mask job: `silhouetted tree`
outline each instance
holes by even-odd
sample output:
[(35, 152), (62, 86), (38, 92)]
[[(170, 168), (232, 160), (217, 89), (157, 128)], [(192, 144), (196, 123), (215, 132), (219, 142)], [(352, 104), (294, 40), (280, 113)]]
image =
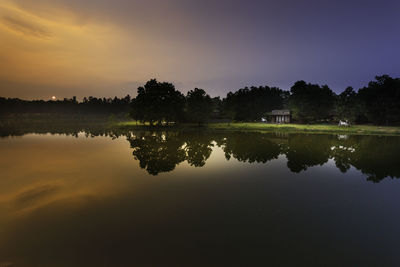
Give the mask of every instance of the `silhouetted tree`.
[(233, 93), (229, 92), (224, 100), (224, 105), (225, 113), (229, 118), (240, 121), (259, 121), (264, 114), (274, 109), (279, 109), (283, 108), (284, 100), (287, 95), (284, 91), (280, 89), (275, 87), (262, 86), (260, 87), (252, 87), (250, 88), (246, 87), (237, 91)]
[(213, 102), (211, 98), (203, 89), (196, 88), (188, 92), (186, 97), (187, 111), (187, 115), (189, 120), (196, 123), (201, 124), (208, 121), (211, 116), (213, 109)]
[(347, 120), (351, 122), (354, 122), (362, 116), (361, 111), (360, 103), (357, 94), (352, 87), (347, 87), (342, 93), (337, 96), (337, 98), (336, 111), (338, 119), (343, 120)]
[(212, 106), (211, 119), (214, 120), (220, 120), (224, 118), (223, 109), (223, 102), (219, 96), (217, 97), (212, 98)]
[(327, 85), (321, 86), (314, 84), (307, 83), (303, 81), (297, 81), (291, 88), (291, 94), (289, 100), (289, 105), (292, 112), (293, 119), (302, 122), (308, 122), (317, 121), (325, 119), (328, 119), (333, 110), (335, 98), (333, 92)]
[(176, 90), (173, 84), (165, 82), (158, 82), (155, 78), (146, 83), (144, 87), (139, 87), (137, 91), (139, 93), (132, 103), (132, 110), (130, 114), (134, 119), (144, 122), (150, 122), (150, 125), (157, 121), (160, 125), (163, 121), (168, 122), (177, 122), (182, 121), (185, 103), (185, 98), (180, 92)]
[(62, 100), (51, 100), (47, 101), (41, 100), (23, 100), (15, 98), (4, 98), (0, 97), (0, 114), (19, 114), (32, 113), (41, 114), (45, 113), (50, 114), (66, 114), (75, 115), (79, 114), (84, 115), (88, 114), (93, 115), (127, 114), (130, 108), (131, 100), (129, 95), (123, 98), (119, 98), (115, 97), (113, 100), (110, 98), (97, 98), (92, 96), (88, 97), (84, 97), (82, 102), (78, 102), (75, 96), (71, 99), (65, 98)]
[(266, 86), (243, 88), (235, 92), (229, 92), (223, 100), (218, 97), (212, 98), (202, 89), (197, 88), (189, 92), (186, 99), (171, 83), (158, 82), (154, 79), (147, 82), (144, 87), (139, 87), (137, 97), (133, 99), (128, 95), (123, 98), (99, 98), (92, 96), (84, 97), (82, 102), (77, 101), (75, 96), (70, 99), (43, 101), (45, 100), (23, 100), (16, 98), (8, 98), (0, 97), (0, 116), (4, 117), (8, 114), (42, 113), (55, 114), (88, 115), (124, 116), (129, 113), (131, 117), (139, 121), (161, 124), (186, 120), (196, 122), (200, 124), (210, 120), (258, 121), (273, 109), (290, 108), (294, 121), (309, 123), (331, 120), (335, 114), (338, 119), (346, 119), (353, 122), (371, 122), (377, 124), (393, 124), (400, 123), (400, 79), (383, 75), (376, 76), (376, 80), (369, 82), (368, 86), (360, 89), (357, 94), (353, 88), (349, 87), (339, 95), (335, 95), (329, 87), (299, 81), (294, 84), (289, 92), (273, 87)]
[(400, 79), (398, 78), (394, 79), (387, 75), (381, 76), (376, 76), (376, 81), (369, 82), (368, 87), (361, 88), (358, 93), (363, 105), (363, 110), (369, 121), (374, 123), (383, 124), (387, 124), (396, 122), (400, 122)]

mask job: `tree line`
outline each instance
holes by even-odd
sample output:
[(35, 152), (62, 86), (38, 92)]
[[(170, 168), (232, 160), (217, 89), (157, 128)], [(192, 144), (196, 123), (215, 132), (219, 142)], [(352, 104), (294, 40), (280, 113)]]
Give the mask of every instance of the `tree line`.
[(5, 114), (10, 113), (14, 114), (33, 113), (44, 113), (67, 114), (100, 114), (102, 115), (126, 113), (130, 112), (130, 107), (132, 100), (128, 94), (126, 97), (120, 98), (116, 97), (112, 98), (97, 98), (92, 96), (83, 98), (83, 100), (79, 102), (75, 96), (71, 98), (65, 98), (62, 100), (23, 100), (16, 98), (8, 98), (0, 97), (0, 114)]
[(292, 119), (297, 122), (304, 123), (315, 123), (344, 120), (354, 123), (360, 123), (391, 124), (400, 122), (400, 78), (391, 78), (389, 75), (376, 76), (374, 81), (369, 82), (367, 86), (356, 91), (351, 87), (346, 88), (342, 93), (336, 94), (326, 85), (311, 84), (304, 81), (297, 81), (291, 88), (289, 92), (276, 87), (263, 86), (255, 87), (246, 87), (230, 93), (222, 100), (218, 97), (212, 98), (202, 89), (196, 88), (188, 92), (186, 96), (174, 88), (174, 84), (163, 82), (158, 82), (154, 79), (147, 82), (143, 87), (138, 87), (138, 95), (132, 101), (131, 117), (142, 122), (150, 122), (150, 124), (166, 122), (195, 122), (200, 124), (208, 121), (221, 119), (235, 121), (259, 121), (274, 109), (289, 109), (292, 113)]
[(196, 88), (190, 91), (185, 95), (178, 91), (172, 83), (164, 82), (159, 82), (155, 79), (149, 80), (145, 85), (138, 88), (136, 97), (132, 99), (129, 95), (123, 98), (101, 98), (89, 97), (78, 103), (75, 97), (58, 101), (30, 101), (6, 98), (0, 98), (0, 113), (66, 113), (70, 112), (83, 114), (94, 113), (112, 114), (119, 113), (129, 113), (132, 118), (141, 122), (146, 122), (152, 125), (185, 122), (191, 122), (201, 124), (211, 121), (236, 121), (249, 122), (260, 121), (262, 117), (266, 117), (273, 109), (287, 109), (291, 111), (293, 121), (301, 123), (316, 123), (346, 120), (353, 123), (395, 124), (400, 122), (400, 79), (384, 75), (378, 76), (366, 86), (357, 91), (350, 87), (346, 88), (342, 93), (336, 94), (326, 85), (313, 84), (297, 80), (288, 92), (277, 87), (262, 86), (242, 88), (234, 92), (229, 92), (225, 98), (211, 97), (204, 89)]

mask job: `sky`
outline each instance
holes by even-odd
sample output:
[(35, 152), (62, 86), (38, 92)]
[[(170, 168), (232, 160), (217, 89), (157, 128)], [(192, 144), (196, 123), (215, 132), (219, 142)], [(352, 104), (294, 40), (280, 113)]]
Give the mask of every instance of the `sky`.
[(205, 89), (212, 96), (225, 96), (227, 92), (237, 90), (246, 86), (276, 86), (287, 90), (298, 80), (327, 85), (336, 92), (341, 92), (349, 85), (357, 89), (364, 86), (377, 75), (387, 74), (396, 77), (400, 77), (400, 0), (348, 0), (344, 1), (306, 0), (217, 0), (58, 0), (0, 0), (0, 96), (28, 99), (48, 99), (53, 95), (59, 98), (76, 96), (80, 98), (86, 96), (107, 97), (131, 95), (135, 97), (137, 88), (151, 78), (171, 82), (184, 93), (197, 87)]

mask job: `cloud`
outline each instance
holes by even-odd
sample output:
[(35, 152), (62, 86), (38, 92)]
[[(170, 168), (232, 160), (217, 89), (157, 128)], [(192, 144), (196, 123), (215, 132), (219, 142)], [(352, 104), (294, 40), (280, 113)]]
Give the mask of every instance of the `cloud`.
[[(339, 1), (335, 4), (317, 0), (279, 1), (254, 0), (251, 5), (241, 0), (200, 1), (192, 0), (52, 0), (0, 0), (0, 95), (12, 96), (39, 97), (54, 89), (51, 95), (103, 96), (116, 95), (122, 96), (130, 88), (136, 89), (136, 84), (128, 83), (133, 80), (143, 85), (150, 77), (172, 82), (184, 91), (199, 87), (224, 95), (228, 90), (235, 90), (245, 85), (265, 84), (288, 87), (297, 79), (305, 79), (312, 82), (347, 84), (356, 76), (358, 80), (368, 79), (378, 72), (393, 73), (400, 61), (396, 53), (400, 38), (394, 34), (398, 27), (398, 13), (399, 1), (390, 0), (391, 4), (378, 6), (359, 5), (358, 0)], [(348, 69), (354, 70), (350, 79)], [(371, 17), (372, 12), (380, 15)]]
[(9, 29), (22, 33), (26, 35), (33, 36), (38, 38), (42, 38), (46, 39), (52, 36), (52, 34), (46, 29), (40, 26), (22, 19), (8, 16), (2, 16), (2, 21)]

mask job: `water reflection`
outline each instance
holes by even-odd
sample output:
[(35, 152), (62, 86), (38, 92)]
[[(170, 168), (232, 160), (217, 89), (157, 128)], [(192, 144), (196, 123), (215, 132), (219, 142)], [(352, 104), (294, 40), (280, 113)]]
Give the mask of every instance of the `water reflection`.
[(75, 124), (75, 127), (65, 126), (38, 129), (32, 128), (18, 129), (0, 129), (1, 137), (23, 135), (30, 132), (43, 133), (64, 134), (77, 137), (80, 132), (84, 132), (86, 137), (107, 136), (113, 138), (124, 137), (129, 141), (133, 156), (139, 163), (140, 167), (152, 175), (156, 175), (160, 173), (173, 171), (177, 165), (185, 161), (190, 165), (196, 167), (201, 167), (205, 166), (213, 151), (213, 147), (221, 147), (227, 160), (233, 158), (241, 162), (256, 163), (265, 163), (276, 159), (280, 156), (285, 156), (287, 160), (287, 168), (294, 173), (306, 171), (309, 167), (325, 165), (331, 158), (339, 170), (345, 174), (352, 166), (367, 176), (367, 180), (377, 183), (387, 177), (400, 178), (400, 167), (398, 160), (400, 153), (400, 137), (386, 136), (378, 136), (311, 134), (298, 134), (243, 132), (176, 131), (151, 131), (145, 130), (131, 131), (122, 129), (108, 128), (103, 125), (93, 125), (82, 128)]
[(145, 169), (154, 176), (161, 172), (171, 171), (180, 163), (186, 160), (190, 165), (198, 167), (204, 166), (211, 153), (214, 145), (221, 147), (227, 160), (234, 158), (241, 162), (258, 163), (264, 163), (276, 159), (281, 155), (287, 156), (287, 166), (291, 172), (298, 173), (306, 170), (310, 167), (326, 164), (329, 159), (333, 159), (337, 168), (345, 174), (352, 166), (366, 175), (369, 181), (378, 182), (387, 177), (400, 178), (400, 167), (397, 160), (400, 155), (400, 138), (396, 137), (361, 136), (350, 136), (344, 139), (334, 135), (294, 134), (281, 135), (277, 134), (249, 133), (238, 132), (234, 133), (174, 132), (140, 132), (128, 137), (135, 159), (139, 160), (141, 168)]
[(335, 141), (336, 141), (336, 137), (331, 135), (290, 135), (287, 140), (288, 141), (284, 148), (283, 152), (286, 156), (288, 161), (287, 165), (290, 170), (297, 173), (303, 171), (312, 166), (322, 165), (326, 163), (330, 157), (330, 148)]
[(184, 143), (184, 139), (179, 137), (179, 133), (175, 132), (166, 132), (164, 133), (160, 132), (156, 133), (148, 132), (144, 132), (140, 133), (136, 133), (129, 137), (128, 139), (133, 150), (133, 155), (139, 162), (141, 168), (146, 169), (149, 174), (156, 175), (161, 172), (173, 171), (176, 165), (185, 160), (185, 151), (183, 147)]
[[(377, 183), (386, 177), (400, 177), (398, 162), (400, 137), (324, 135), (188, 131), (131, 131), (93, 126), (70, 128), (40, 129), (39, 133), (57, 133), (53, 136), (37, 134), (0, 139), (0, 265), (9, 262), (15, 266), (247, 266), (342, 266), (344, 261), (349, 266), (395, 266), (400, 261), (397, 251), (400, 238), (398, 228), (400, 221), (398, 209), (400, 182), (388, 180), (377, 185), (365, 182), (364, 177)], [(11, 135), (22, 135), (36, 130), (25, 128)]]

